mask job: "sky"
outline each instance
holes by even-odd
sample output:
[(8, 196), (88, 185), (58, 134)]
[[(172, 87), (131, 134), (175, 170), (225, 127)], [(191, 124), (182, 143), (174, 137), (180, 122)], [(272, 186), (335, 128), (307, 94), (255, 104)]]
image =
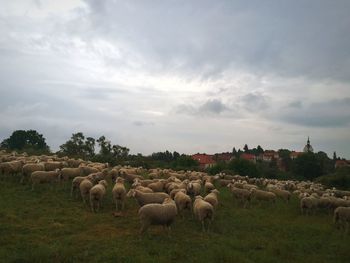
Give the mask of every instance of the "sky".
[(77, 131), (95, 138), (104, 135), (115, 144), (127, 146), (131, 153), (149, 154), (167, 150), (190, 154), (200, 152), (213, 153), (231, 151), (233, 147), (242, 148), (246, 143), (251, 148), (260, 145), (265, 149), (287, 148), (301, 152), (309, 135), (314, 151), (324, 151), (331, 156), (335, 150), (339, 156), (350, 159), (350, 0), (266, 0), (239, 1), (175, 0), (134, 1), (52, 0), (0, 0), (0, 140), (8, 138), (15, 129), (34, 129), (43, 135), (54, 152)]

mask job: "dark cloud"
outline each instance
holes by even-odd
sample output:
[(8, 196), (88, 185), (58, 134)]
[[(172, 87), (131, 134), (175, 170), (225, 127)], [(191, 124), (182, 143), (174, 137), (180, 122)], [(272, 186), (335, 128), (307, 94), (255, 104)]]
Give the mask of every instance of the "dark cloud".
[(177, 113), (184, 114), (193, 115), (204, 116), (208, 116), (214, 115), (212, 116), (217, 116), (221, 115), (225, 113), (229, 113), (231, 110), (228, 106), (223, 103), (220, 99), (209, 99), (204, 102), (199, 104), (200, 105), (187, 104), (189, 105), (183, 104), (177, 106), (176, 111)]
[(106, 2), (86, 0), (91, 12), (84, 18), (89, 20), (92, 27), (92, 32), (97, 36), (106, 38), (119, 46), (126, 44), (135, 52), (142, 55), (147, 63), (147, 68), (156, 70), (177, 71), (191, 73), (204, 77), (218, 76), (224, 71), (232, 67), (260, 73), (272, 73), (284, 76), (305, 76), (311, 78), (329, 78), (341, 80), (349, 80), (350, 76), (350, 32), (349, 1), (329, 1), (325, 0), (301, 2), (272, 0), (268, 4), (262, 1), (189, 1), (171, 2), (157, 1), (152, 4), (135, 1), (112, 1)]
[(349, 126), (350, 122), (350, 98), (345, 98), (343, 99), (336, 99), (322, 102), (312, 103), (302, 108), (296, 108), (293, 110), (283, 113), (279, 116), (281, 120), (292, 123), (304, 126), (315, 127), (345, 127)]

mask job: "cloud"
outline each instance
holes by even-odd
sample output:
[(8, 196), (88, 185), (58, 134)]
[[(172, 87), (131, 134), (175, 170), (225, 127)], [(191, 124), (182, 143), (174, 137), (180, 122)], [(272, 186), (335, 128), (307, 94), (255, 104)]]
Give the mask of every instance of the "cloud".
[(295, 107), (290, 108), (291, 110), (283, 113), (279, 116), (283, 121), (292, 123), (297, 124), (302, 126), (334, 128), (335, 127), (348, 127), (350, 123), (350, 98), (348, 98), (328, 100), (328, 101), (310, 103), (310, 104), (303, 107)]
[(246, 110), (253, 111), (258, 111), (267, 109), (269, 106), (267, 97), (259, 93), (249, 93), (245, 95), (244, 95), (241, 100)]
[(204, 102), (198, 105), (190, 105), (182, 104), (176, 107), (176, 112), (182, 114), (197, 115), (202, 116), (211, 115), (216, 116), (221, 114), (225, 112), (229, 112), (230, 108), (225, 105), (220, 99), (209, 99)]

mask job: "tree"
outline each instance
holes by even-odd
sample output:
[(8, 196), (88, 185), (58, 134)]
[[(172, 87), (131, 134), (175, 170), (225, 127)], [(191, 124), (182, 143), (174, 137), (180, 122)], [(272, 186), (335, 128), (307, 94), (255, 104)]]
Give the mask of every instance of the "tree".
[(78, 133), (73, 133), (70, 139), (65, 143), (60, 146), (60, 152), (67, 155), (75, 157), (86, 158), (90, 158), (94, 156), (95, 154), (95, 139), (91, 137), (89, 137), (85, 138), (84, 134), (81, 132), (76, 132)]
[(236, 149), (237, 148), (233, 147), (232, 154), (233, 156), (238, 157), (237, 154), (238, 154)]
[(45, 139), (42, 134), (40, 134), (35, 130), (17, 130), (12, 133), (10, 137), (6, 139), (1, 142), (1, 147), (6, 149), (15, 150), (29, 150), (27, 149), (46, 151), (44, 152), (49, 152), (49, 146), (46, 144)]
[(297, 157), (294, 162), (293, 172), (297, 175), (301, 176), (306, 179), (311, 180), (322, 175), (322, 169), (319, 160), (317, 159), (315, 154), (311, 152), (307, 152), (309, 153), (304, 153)]
[(333, 161), (336, 161), (337, 159), (337, 155), (335, 151), (333, 153)]
[(261, 154), (265, 152), (264, 151), (263, 149), (259, 144), (257, 147), (256, 153), (257, 151), (257, 154)]
[(245, 153), (248, 153), (249, 149), (247, 144), (245, 144), (243, 149)]

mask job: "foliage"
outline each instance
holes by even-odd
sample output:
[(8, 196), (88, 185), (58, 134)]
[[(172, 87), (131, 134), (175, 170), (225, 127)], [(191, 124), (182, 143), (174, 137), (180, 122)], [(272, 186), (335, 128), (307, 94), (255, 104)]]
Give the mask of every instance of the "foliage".
[[(112, 164), (116, 164), (117, 160), (122, 160), (126, 159), (129, 153), (129, 148), (118, 145), (112, 145), (110, 141), (104, 136), (100, 136), (96, 141), (94, 138), (90, 137), (85, 138), (84, 134), (81, 131), (72, 135), (71, 139), (67, 141), (67, 142), (60, 146), (60, 153), (67, 155), (71, 157), (77, 157), (94, 161), (103, 162), (108, 162)], [(96, 155), (95, 148), (96, 142), (99, 147), (99, 151)]]
[(35, 130), (17, 130), (12, 133), (10, 137), (6, 139), (1, 142), (1, 147), (5, 149), (13, 150), (17, 150), (24, 151), (24, 150), (31, 151), (39, 151), (43, 153), (47, 153), (50, 152), (49, 146), (46, 144), (45, 139), (42, 134), (40, 134)]
[(341, 167), (336, 170), (335, 173), (329, 175), (325, 175), (317, 178), (316, 179), (315, 181), (319, 182), (328, 187), (335, 187), (341, 189), (349, 189), (350, 191), (350, 167)]

